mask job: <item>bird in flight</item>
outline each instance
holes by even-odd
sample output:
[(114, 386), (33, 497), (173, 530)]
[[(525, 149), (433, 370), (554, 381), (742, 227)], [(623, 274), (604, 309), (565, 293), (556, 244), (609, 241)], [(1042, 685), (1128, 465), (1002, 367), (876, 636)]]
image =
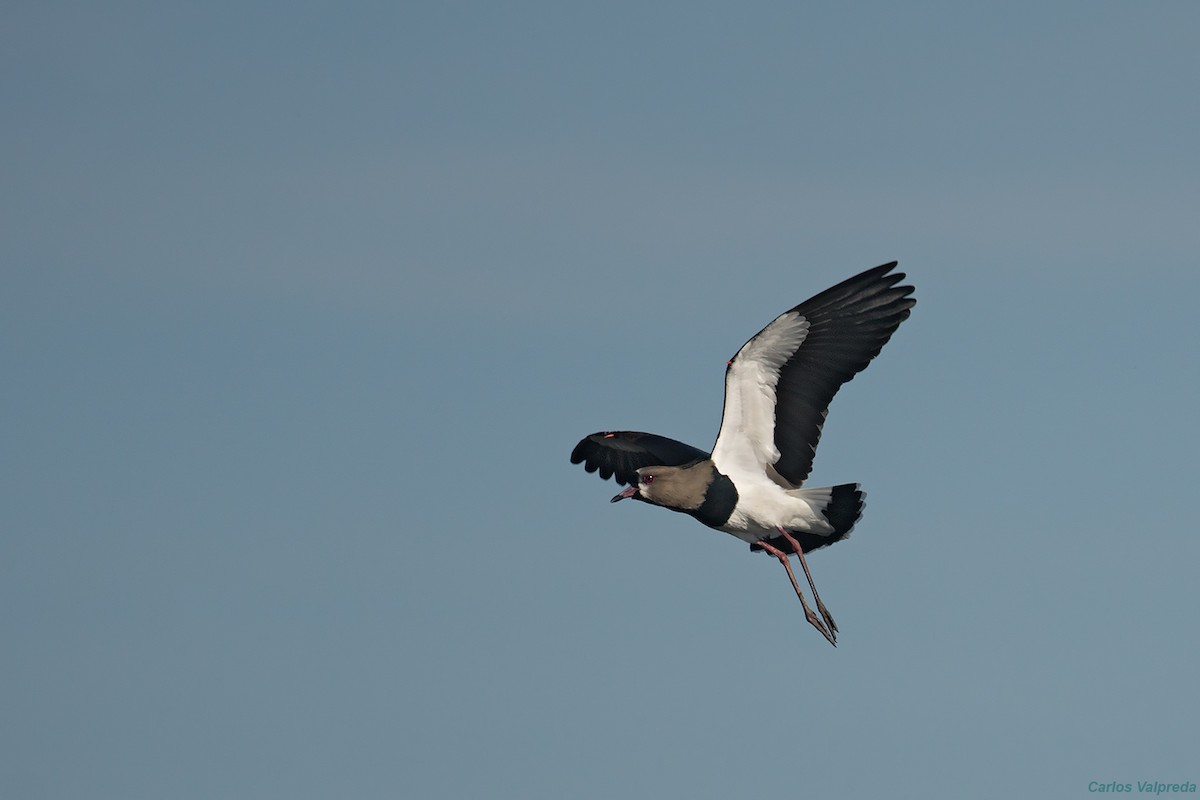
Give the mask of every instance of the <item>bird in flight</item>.
[[(572, 452), (570, 461), (628, 487), (613, 497), (611, 503), (630, 498), (689, 514), (707, 526), (730, 534), (777, 559), (784, 567), (808, 620), (835, 647), (838, 628), (817, 592), (804, 554), (846, 538), (862, 514), (864, 493), (856, 483), (816, 488), (802, 487), (809, 475), (829, 404), (840, 387), (868, 366), (916, 304), (912, 286), (897, 285), (906, 277), (893, 261), (850, 278), (784, 312), (743, 345), (726, 365), (724, 413), (711, 453), (660, 435), (629, 431), (598, 432), (581, 439)], [(794, 554), (804, 571), (820, 617), (809, 607), (789, 563)]]

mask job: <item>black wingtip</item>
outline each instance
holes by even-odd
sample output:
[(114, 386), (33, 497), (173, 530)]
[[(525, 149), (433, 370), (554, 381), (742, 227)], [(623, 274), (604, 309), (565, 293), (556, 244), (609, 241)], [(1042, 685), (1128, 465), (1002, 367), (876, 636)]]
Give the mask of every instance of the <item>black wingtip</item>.
[(580, 441), (573, 450), (570, 459), (573, 464), (583, 463), (585, 471), (598, 474), (604, 479), (615, 477), (618, 483), (631, 486), (637, 482), (636, 469), (648, 466), (677, 466), (708, 457), (707, 452), (666, 437), (635, 431), (605, 431), (591, 434)]

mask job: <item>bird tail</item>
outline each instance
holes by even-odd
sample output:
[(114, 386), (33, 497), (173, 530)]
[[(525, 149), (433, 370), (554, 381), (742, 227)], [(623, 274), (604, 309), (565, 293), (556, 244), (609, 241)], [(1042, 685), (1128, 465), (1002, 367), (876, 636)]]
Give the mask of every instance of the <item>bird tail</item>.
[(834, 528), (834, 533), (829, 536), (830, 543), (847, 537), (862, 514), (865, 495), (859, 484), (844, 484), (833, 487), (809, 490), (815, 493), (828, 493), (828, 497), (823, 506), (814, 502), (817, 508)]
[[(834, 543), (848, 537), (863, 511), (865, 494), (859, 484), (843, 484), (838, 486), (789, 490), (788, 494), (803, 499), (824, 517), (834, 529), (832, 533), (820, 534), (802, 531), (791, 531), (792, 537), (796, 539), (805, 553)], [(770, 544), (789, 553), (795, 551), (783, 536), (769, 540)], [(750, 546), (752, 550), (764, 549), (756, 542)]]

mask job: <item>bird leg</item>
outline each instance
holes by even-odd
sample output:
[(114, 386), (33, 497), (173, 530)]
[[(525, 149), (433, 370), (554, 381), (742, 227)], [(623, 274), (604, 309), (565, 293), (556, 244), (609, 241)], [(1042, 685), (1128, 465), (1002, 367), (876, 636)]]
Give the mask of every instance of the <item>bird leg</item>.
[(789, 563), (788, 554), (765, 541), (757, 542), (765, 551), (779, 560), (786, 570), (792, 585), (802, 605), (806, 618), (830, 643), (836, 647), (836, 640), (821, 620), (809, 607), (795, 578)]
[(835, 638), (838, 631), (837, 625), (821, 600), (812, 578), (804, 556), (803, 549), (795, 538), (787, 531), (780, 527), (779, 529), (784, 538), (792, 545), (802, 566), (811, 589), (819, 612), (825, 621)]

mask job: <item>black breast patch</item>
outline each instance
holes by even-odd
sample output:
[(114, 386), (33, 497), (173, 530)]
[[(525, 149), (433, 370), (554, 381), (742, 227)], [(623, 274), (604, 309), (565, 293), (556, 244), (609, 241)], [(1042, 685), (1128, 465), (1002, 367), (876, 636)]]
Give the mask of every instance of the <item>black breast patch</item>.
[(693, 511), (688, 512), (702, 523), (710, 527), (718, 528), (726, 523), (732, 514), (738, 502), (738, 493), (732, 481), (713, 467), (713, 479), (707, 489), (704, 500), (700, 506)]

